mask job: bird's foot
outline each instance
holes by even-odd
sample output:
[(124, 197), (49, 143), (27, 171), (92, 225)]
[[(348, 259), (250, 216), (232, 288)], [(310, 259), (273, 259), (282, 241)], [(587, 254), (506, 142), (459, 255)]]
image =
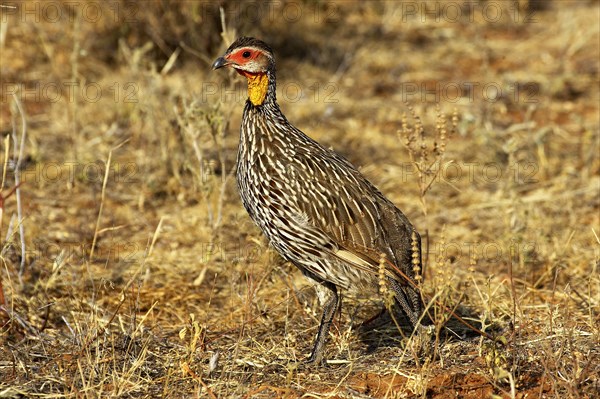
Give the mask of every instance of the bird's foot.
[[(304, 367), (313, 368), (318, 368), (324, 365), (325, 363), (322, 351), (317, 351), (319, 352), (313, 352), (309, 358), (302, 363)], [(322, 353), (317, 353), (320, 352)]]

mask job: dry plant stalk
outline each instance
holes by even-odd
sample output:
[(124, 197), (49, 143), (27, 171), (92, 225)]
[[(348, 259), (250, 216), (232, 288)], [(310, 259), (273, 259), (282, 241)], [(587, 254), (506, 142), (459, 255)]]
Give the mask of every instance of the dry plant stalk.
[(127, 139), (122, 142), (110, 150), (108, 156), (105, 169), (105, 173), (102, 184), (100, 204), (96, 221), (92, 243), (90, 250), (89, 256), (89, 260), (93, 261), (94, 254), (95, 248), (99, 234), (105, 230), (100, 230), (101, 218), (103, 213), (104, 203), (106, 191), (108, 180), (110, 173), (113, 151), (115, 151), (121, 147), (129, 141), (129, 139)]
[[(226, 161), (225, 134), (228, 128), (229, 118), (221, 109), (218, 103), (209, 108), (203, 107), (197, 99), (182, 104), (181, 109), (175, 109), (178, 123), (184, 134), (184, 138), (189, 142), (198, 164), (198, 168), (191, 168), (196, 179), (203, 201), (206, 205), (208, 223), (214, 233), (222, 223), (224, 201), (225, 201), (227, 183), (234, 172), (234, 168), (228, 171), (228, 166)], [(221, 170), (220, 179), (215, 172), (216, 164), (215, 159), (207, 159), (206, 153), (207, 147), (206, 142), (212, 142), (212, 146), (216, 151)], [(212, 194), (218, 189), (218, 197), (216, 207), (211, 203)]]
[(455, 109), (450, 122), (450, 129), (448, 128), (449, 122), (447, 116), (437, 106), (437, 116), (436, 121), (435, 136), (429, 139), (420, 117), (417, 115), (412, 106), (406, 104), (411, 117), (414, 121), (414, 125), (410, 124), (405, 113), (402, 118), (402, 128), (398, 133), (408, 151), (411, 163), (418, 176), (418, 181), (420, 192), (420, 198), (423, 214), (427, 215), (428, 211), (426, 195), (429, 190), (438, 177), (442, 169), (442, 164), (446, 150), (447, 141), (455, 134), (458, 122), (458, 115)]
[(419, 243), (416, 231), (413, 230), (411, 237), (412, 266), (414, 273), (415, 277), (416, 285), (420, 287), (423, 280), (422, 275), (421, 254), (419, 250)]
[(21, 163), (23, 159), (27, 133), (27, 128), (26, 115), (19, 99), (17, 95), (13, 93), (14, 105), (16, 109), (12, 114), (16, 114), (17, 109), (21, 119), (21, 132), (22, 130), (20, 144), (17, 144), (18, 142), (16, 134), (16, 123), (13, 118), (13, 129), (12, 133), (13, 137), (13, 150), (14, 154), (18, 154), (14, 167), (15, 171), (14, 175), (15, 179), (15, 189), (17, 205), (17, 211), (18, 223), (21, 247), (21, 259), (19, 271), (19, 280), (22, 280), (22, 277), (25, 270), (26, 256), (26, 249), (24, 225), (23, 221), (24, 217), (22, 211), (21, 191), (18, 187), (21, 185), (20, 178), (20, 173)]

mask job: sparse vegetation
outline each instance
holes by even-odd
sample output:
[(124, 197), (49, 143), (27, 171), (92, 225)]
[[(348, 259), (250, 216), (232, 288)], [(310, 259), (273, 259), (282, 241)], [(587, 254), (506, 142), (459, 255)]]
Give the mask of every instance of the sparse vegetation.
[[(594, 1), (469, 2), (455, 15), (459, 2), (275, 2), (261, 7), (260, 3), (224, 1), (222, 14), (214, 4), (199, 2), (123, 2), (0, 1), (0, 166), (0, 397), (81, 398), (115, 397), (306, 398), (596, 398), (600, 389), (600, 53), (599, 5)], [(232, 178), (245, 90), (242, 78), (210, 73), (210, 63), (237, 34), (254, 35), (272, 44), (278, 60), (278, 98), (288, 118), (302, 130), (346, 156), (426, 233), (424, 260), (416, 263), (434, 324), (433, 333), (409, 336), (392, 320), (360, 334), (353, 329), (382, 306), (380, 300), (348, 299), (333, 326), (324, 369), (297, 367), (311, 346), (319, 319), (318, 302), (306, 279), (272, 252), (243, 209)], [(442, 332), (454, 309), (498, 342), (474, 336), (461, 339)], [(449, 326), (460, 337), (468, 330), (458, 324)]]

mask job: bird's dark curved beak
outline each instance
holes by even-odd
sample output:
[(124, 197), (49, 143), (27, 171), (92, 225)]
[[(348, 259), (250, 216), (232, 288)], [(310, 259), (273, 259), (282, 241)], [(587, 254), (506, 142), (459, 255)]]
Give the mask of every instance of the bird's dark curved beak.
[(220, 57), (216, 59), (212, 65), (212, 69), (214, 70), (230, 65), (230, 62), (228, 61), (223, 57)]

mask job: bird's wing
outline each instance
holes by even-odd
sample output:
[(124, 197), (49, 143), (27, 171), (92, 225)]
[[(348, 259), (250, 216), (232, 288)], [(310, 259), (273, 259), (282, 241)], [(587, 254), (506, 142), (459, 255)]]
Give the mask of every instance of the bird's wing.
[(386, 268), (386, 274), (391, 274), (399, 281), (405, 281), (404, 275), (413, 276), (411, 263), (412, 255), (411, 249), (413, 232), (418, 235), (404, 214), (388, 200), (346, 160), (332, 151), (322, 148), (326, 152), (322, 158), (313, 152), (302, 161), (307, 170), (311, 171), (301, 183), (305, 190), (304, 194), (296, 198), (298, 209), (302, 210), (307, 217), (310, 224), (327, 235), (337, 246), (337, 250), (332, 254), (341, 260), (356, 267), (371, 273), (378, 273), (382, 253), (396, 268)]

